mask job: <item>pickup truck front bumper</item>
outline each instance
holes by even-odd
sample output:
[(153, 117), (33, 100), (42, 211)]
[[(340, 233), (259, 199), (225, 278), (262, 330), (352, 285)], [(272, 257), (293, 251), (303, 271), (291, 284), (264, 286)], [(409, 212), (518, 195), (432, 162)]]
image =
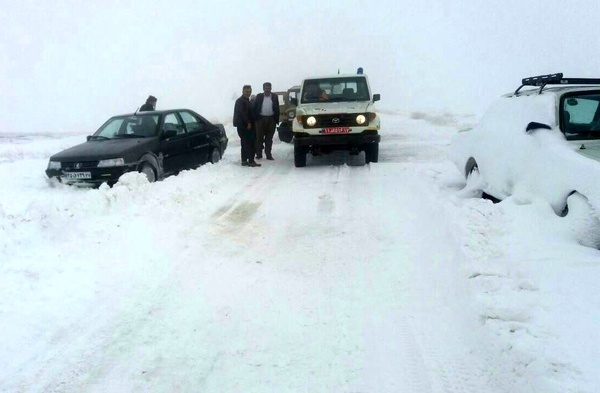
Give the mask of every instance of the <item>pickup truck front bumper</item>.
[(331, 135), (311, 135), (307, 133), (295, 132), (294, 135), (294, 146), (297, 147), (324, 146), (345, 146), (349, 148), (354, 147), (358, 147), (364, 145), (376, 143), (380, 143), (381, 136), (375, 132), (355, 134), (347, 133), (349, 134)]

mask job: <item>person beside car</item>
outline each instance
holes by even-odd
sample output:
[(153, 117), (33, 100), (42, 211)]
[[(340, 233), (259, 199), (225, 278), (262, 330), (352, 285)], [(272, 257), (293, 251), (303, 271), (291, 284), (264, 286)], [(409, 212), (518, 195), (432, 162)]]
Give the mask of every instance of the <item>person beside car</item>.
[(279, 122), (280, 113), (279, 110), (279, 100), (277, 95), (271, 92), (273, 86), (269, 81), (263, 84), (263, 93), (259, 93), (256, 97), (254, 105), (254, 114), (256, 121), (256, 131), (257, 135), (255, 152), (258, 159), (262, 158), (263, 147), (267, 160), (273, 160), (272, 151), (273, 138), (276, 126)]
[(257, 167), (262, 166), (254, 161), (255, 152), (256, 130), (255, 132), (253, 117), (250, 100), (252, 89), (250, 85), (243, 85), (242, 94), (236, 101), (234, 107), (233, 124), (236, 128), (241, 141), (241, 165), (244, 166)]
[(149, 96), (144, 104), (140, 107), (140, 112), (145, 111), (154, 111), (156, 107), (157, 99), (157, 98), (151, 95), (149, 95)]

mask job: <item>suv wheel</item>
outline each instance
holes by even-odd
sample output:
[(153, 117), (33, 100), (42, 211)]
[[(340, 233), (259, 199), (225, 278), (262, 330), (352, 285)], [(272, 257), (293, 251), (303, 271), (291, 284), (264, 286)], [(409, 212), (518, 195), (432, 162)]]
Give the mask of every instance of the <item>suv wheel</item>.
[(365, 147), (364, 152), (365, 150), (365, 163), (378, 162), (379, 143), (374, 143), (366, 146)]
[(302, 167), (306, 166), (306, 160), (307, 150), (304, 148), (294, 146), (294, 159), (295, 167)]

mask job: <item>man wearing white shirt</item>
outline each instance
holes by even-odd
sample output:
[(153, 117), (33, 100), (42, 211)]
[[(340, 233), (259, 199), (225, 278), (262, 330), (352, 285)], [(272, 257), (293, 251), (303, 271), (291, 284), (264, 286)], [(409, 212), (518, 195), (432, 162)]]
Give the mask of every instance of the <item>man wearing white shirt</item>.
[(258, 159), (262, 158), (263, 147), (267, 160), (273, 160), (272, 149), (273, 138), (276, 126), (279, 122), (279, 100), (276, 94), (271, 93), (272, 86), (270, 82), (263, 83), (263, 93), (259, 93), (256, 97), (254, 107), (256, 122), (256, 126), (257, 136), (255, 152)]

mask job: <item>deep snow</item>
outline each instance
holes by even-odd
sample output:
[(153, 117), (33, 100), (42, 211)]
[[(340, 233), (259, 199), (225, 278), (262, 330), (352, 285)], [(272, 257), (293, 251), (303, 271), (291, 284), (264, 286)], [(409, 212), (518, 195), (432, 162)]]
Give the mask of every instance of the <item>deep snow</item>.
[(43, 171), (51, 154), (84, 140), (85, 134), (0, 135), (0, 253), (0, 387), (6, 391), (400, 392), (600, 392), (600, 317), (600, 296), (595, 289), (600, 275), (599, 251), (579, 245), (579, 232), (585, 228), (585, 217), (557, 217), (547, 201), (510, 198), (499, 204), (464, 196), (464, 179), (446, 158), (447, 145), (457, 130), (474, 122), (474, 117), (383, 111), (380, 163), (364, 166), (364, 158), (338, 154), (310, 159), (306, 168), (293, 168), (293, 146), (275, 141), (275, 162), (265, 161), (260, 169), (239, 167), (239, 142), (229, 124), (230, 145), (222, 161), (150, 185), (139, 174), (127, 174), (116, 187), (84, 190), (47, 182)]

